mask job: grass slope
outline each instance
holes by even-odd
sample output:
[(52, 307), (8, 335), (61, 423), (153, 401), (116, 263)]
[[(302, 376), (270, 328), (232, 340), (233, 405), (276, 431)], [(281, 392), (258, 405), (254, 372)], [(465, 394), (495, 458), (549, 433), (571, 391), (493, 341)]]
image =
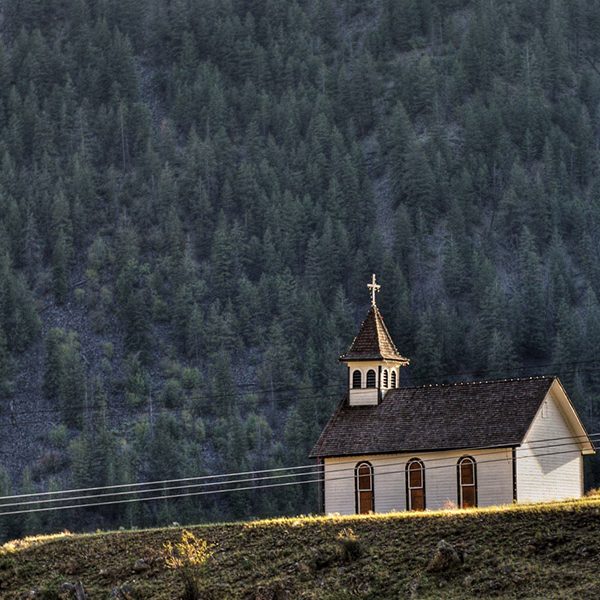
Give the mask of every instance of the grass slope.
[[(600, 498), (572, 502), (418, 514), (394, 514), (348, 517), (310, 517), (190, 527), (194, 534), (216, 545), (202, 581), (207, 598), (281, 599), (304, 598), (335, 599), (358, 598), (540, 598), (590, 598), (600, 594), (600, 579), (597, 568), (600, 552)], [(115, 587), (128, 583), (129, 598), (171, 599), (180, 597), (181, 587), (177, 573), (166, 568), (162, 558), (163, 543), (180, 539), (181, 530), (176, 528), (77, 535), (66, 534), (28, 538), (7, 543), (0, 550), (0, 598), (58, 598), (61, 583), (82, 580), (90, 598), (108, 598)], [(464, 564), (449, 572), (433, 574), (425, 570), (439, 540), (444, 539), (465, 553)], [(349, 563), (341, 558), (338, 533), (350, 527), (361, 542), (362, 555)], [(136, 572), (135, 565), (142, 558), (148, 569)], [(28, 597), (27, 592), (35, 589), (37, 593)]]

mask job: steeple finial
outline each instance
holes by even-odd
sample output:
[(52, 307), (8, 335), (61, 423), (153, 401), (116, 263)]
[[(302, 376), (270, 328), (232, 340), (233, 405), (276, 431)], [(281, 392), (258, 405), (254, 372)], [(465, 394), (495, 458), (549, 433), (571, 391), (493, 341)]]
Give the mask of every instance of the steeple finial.
[(371, 283), (367, 285), (371, 292), (371, 302), (372, 306), (376, 306), (376, 294), (380, 289), (381, 287), (382, 286), (376, 283), (376, 278), (375, 274), (372, 274), (372, 278)]

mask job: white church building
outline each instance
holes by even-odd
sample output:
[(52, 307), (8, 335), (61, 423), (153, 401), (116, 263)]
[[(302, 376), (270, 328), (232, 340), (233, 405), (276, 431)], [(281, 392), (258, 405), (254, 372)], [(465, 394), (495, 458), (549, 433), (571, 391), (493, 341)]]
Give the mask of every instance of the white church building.
[(335, 411), (311, 453), (322, 465), (324, 479), (322, 497), (324, 513), (345, 514), (483, 506), (577, 498), (583, 495), (583, 455), (593, 454), (595, 450), (563, 386), (556, 377), (538, 377), (411, 387), (400, 387), (400, 370), (410, 362), (396, 350), (375, 301), (375, 293), (379, 288), (373, 275), (371, 307), (350, 348), (340, 359), (348, 367), (348, 392)]

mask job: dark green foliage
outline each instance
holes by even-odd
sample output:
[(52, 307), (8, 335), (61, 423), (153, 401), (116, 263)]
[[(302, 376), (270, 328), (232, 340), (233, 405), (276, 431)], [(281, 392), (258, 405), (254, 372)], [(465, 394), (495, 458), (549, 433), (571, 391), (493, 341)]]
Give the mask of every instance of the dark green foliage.
[[(182, 474), (301, 464), (339, 398), (346, 376), (335, 360), (347, 348), (368, 306), (367, 279), (376, 271), (383, 286), (378, 302), (400, 351), (412, 360), (401, 376), (402, 385), (456, 379), (452, 373), (504, 377), (550, 370), (563, 376), (591, 430), (597, 428), (600, 379), (596, 362), (600, 338), (600, 182), (596, 144), (600, 98), (600, 8), (596, 2), (494, 2), (393, 0), (358, 2), (153, 2), (77, 0), (56, 5), (32, 0), (2, 3), (3, 31), (0, 53), (0, 409), (10, 402), (26, 411), (36, 393), (68, 428), (70, 468), (58, 474), (52, 485), (167, 478)], [(154, 507), (131, 505), (87, 514), (77, 522), (87, 526), (163, 522), (167, 519), (215, 518), (316, 510), (314, 490), (301, 486), (226, 499), (206, 496)], [(29, 371), (42, 354), (43, 391)], [(47, 475), (38, 472), (25, 486), (49, 486)], [(36, 524), (59, 528), (59, 522), (39, 517)]]
[(47, 336), (46, 345), (46, 367), (43, 386), (46, 397), (55, 403), (62, 412), (65, 423), (72, 426), (82, 424), (82, 416), (88, 404), (85, 369), (82, 360), (79, 342), (76, 333), (71, 331), (67, 332), (61, 329), (52, 329)]
[(0, 328), (0, 396), (5, 398), (7, 396), (11, 394), (11, 373), (10, 356), (8, 350), (5, 336), (2, 330)]

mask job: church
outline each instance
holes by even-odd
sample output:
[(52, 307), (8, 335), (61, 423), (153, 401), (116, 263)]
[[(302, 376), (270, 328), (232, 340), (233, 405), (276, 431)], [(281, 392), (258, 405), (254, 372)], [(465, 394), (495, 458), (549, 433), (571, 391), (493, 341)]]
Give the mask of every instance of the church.
[(348, 392), (338, 406), (311, 452), (311, 456), (319, 461), (323, 474), (321, 501), (324, 512), (341, 514), (473, 507), (577, 498), (583, 495), (583, 455), (595, 454), (594, 447), (559, 379), (549, 376), (408, 387), (401, 385), (401, 370), (410, 363), (396, 348), (376, 304), (375, 295), (379, 288), (374, 275), (370, 285), (371, 307), (348, 351), (339, 358), (348, 368)]

